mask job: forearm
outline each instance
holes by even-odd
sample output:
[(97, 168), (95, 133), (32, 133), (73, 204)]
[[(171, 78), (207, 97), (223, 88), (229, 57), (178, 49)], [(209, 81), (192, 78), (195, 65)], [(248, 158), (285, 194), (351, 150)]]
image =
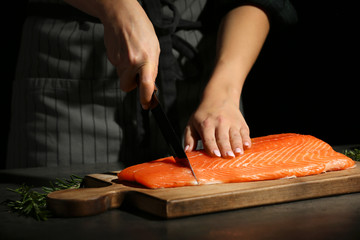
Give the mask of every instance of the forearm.
[(105, 7), (105, 5), (110, 1), (104, 0), (106, 1), (92, 0), (65, 0), (63, 1), (82, 11), (92, 16), (97, 17), (99, 18), (102, 13), (102, 11)]
[(242, 6), (233, 10), (226, 15), (220, 27), (218, 35), (216, 64), (212, 75), (204, 92), (203, 101), (214, 98), (214, 94), (219, 97), (223, 96), (229, 98), (238, 104), (244, 82), (258, 55), (268, 34), (269, 28), (269, 22), (265, 13), (261, 10), (253, 6)]
[(133, 4), (139, 5), (137, 0), (65, 0), (63, 1), (82, 11), (90, 15), (98, 18), (102, 21), (107, 21), (117, 17), (122, 17), (115, 15), (119, 15), (120, 11), (130, 14), (132, 13)]

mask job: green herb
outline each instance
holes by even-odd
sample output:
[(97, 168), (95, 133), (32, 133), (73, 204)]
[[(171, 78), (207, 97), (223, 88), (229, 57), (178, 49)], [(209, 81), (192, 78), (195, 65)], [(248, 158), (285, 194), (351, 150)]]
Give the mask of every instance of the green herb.
[(44, 221), (48, 219), (51, 215), (50, 211), (47, 209), (46, 200), (46, 195), (52, 192), (60, 190), (78, 188), (80, 187), (83, 178), (73, 175), (68, 179), (57, 179), (54, 183), (50, 181), (50, 187), (41, 187), (44, 193), (40, 193), (32, 189), (33, 187), (23, 184), (17, 189), (7, 189), (13, 192), (17, 193), (21, 196), (19, 200), (8, 200), (4, 202), (10, 207), (12, 211), (24, 216), (32, 217), (39, 221)]
[(47, 220), (48, 216), (50, 216), (50, 212), (46, 208), (46, 194), (39, 193), (31, 189), (31, 187), (24, 184), (22, 184), (19, 188), (15, 189), (7, 189), (20, 195), (20, 200), (7, 200), (6, 202), (8, 207), (10, 207), (13, 211), (18, 213), (19, 215), (30, 216), (34, 218), (39, 221), (42, 220), (42, 221)]
[(349, 149), (345, 150), (344, 153), (345, 155), (349, 157), (355, 161), (360, 161), (360, 149), (356, 149), (358, 148), (350, 150)]
[(42, 187), (43, 191), (48, 194), (49, 193), (55, 191), (67, 189), (74, 189), (79, 188), (83, 179), (83, 178), (73, 175), (72, 176), (71, 174), (70, 179), (56, 179), (56, 181), (54, 183), (50, 182), (50, 187)]

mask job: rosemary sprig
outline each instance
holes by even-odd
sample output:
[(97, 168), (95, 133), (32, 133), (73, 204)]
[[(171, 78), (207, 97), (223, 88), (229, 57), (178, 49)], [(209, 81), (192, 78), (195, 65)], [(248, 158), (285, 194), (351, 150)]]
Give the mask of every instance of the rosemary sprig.
[(351, 150), (350, 149), (346, 149), (343, 153), (345, 153), (343, 154), (350, 158), (354, 160), (355, 161), (360, 161), (360, 149), (356, 148)]
[(33, 188), (23, 183), (18, 189), (13, 189), (7, 188), (11, 191), (19, 194), (19, 200), (9, 200), (5, 201), (6, 204), (12, 211), (24, 216), (31, 217), (39, 221), (44, 221), (51, 217), (51, 212), (47, 209), (46, 200), (46, 195), (54, 191), (62, 190), (66, 189), (79, 188), (82, 182), (82, 178), (71, 174), (70, 179), (57, 179), (54, 183), (50, 181), (50, 187), (41, 187), (44, 193), (40, 193), (32, 189)]
[(50, 182), (50, 187), (42, 187), (42, 190), (47, 194), (51, 192), (60, 190), (69, 189), (74, 189), (79, 188), (82, 182), (83, 178), (79, 177), (75, 175), (71, 175), (70, 178), (71, 179), (58, 179), (58, 177), (54, 183)]
[(50, 216), (50, 212), (46, 208), (46, 194), (40, 193), (33, 190), (28, 185), (22, 184), (18, 189), (12, 189), (8, 188), (8, 190), (12, 191), (20, 195), (20, 200), (7, 200), (6, 202), (7, 206), (11, 208), (12, 211), (16, 212), (20, 215), (26, 216), (30, 216), (34, 218), (39, 221), (44, 221)]

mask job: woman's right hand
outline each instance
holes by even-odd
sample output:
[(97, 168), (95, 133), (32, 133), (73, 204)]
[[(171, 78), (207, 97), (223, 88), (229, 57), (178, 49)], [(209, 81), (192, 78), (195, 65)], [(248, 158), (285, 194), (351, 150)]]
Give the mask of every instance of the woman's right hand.
[(148, 108), (154, 90), (157, 73), (160, 51), (160, 45), (153, 26), (144, 10), (136, 0), (120, 0), (118, 1), (104, 1), (104, 9), (99, 17), (104, 26), (104, 40), (108, 58), (113, 65), (117, 68), (117, 72), (120, 79), (120, 88), (125, 91), (130, 91), (137, 87), (136, 79), (136, 75), (139, 75), (139, 79), (140, 101), (144, 109)]
[(87, 13), (100, 19), (104, 26), (104, 41), (108, 58), (112, 64), (116, 67), (120, 82), (120, 88), (125, 91), (130, 91), (137, 87), (136, 79), (136, 75), (139, 75), (140, 101), (144, 109), (148, 108), (154, 90), (158, 67), (160, 51), (160, 45), (153, 26), (147, 15), (137, 0), (104, 0), (100, 1), (94, 0), (64, 0), (77, 8)]

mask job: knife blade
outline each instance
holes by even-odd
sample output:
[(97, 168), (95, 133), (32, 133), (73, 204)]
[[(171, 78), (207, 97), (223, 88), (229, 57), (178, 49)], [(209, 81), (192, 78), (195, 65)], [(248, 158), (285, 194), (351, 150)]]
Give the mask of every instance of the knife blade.
[(165, 113), (163, 109), (157, 96), (158, 89), (155, 85), (155, 90), (153, 93), (152, 98), (150, 104), (150, 109), (156, 121), (158, 126), (160, 129), (163, 136), (168, 144), (175, 155), (175, 160), (184, 166), (189, 168), (198, 185), (199, 182), (189, 160), (185, 152), (175, 131)]

